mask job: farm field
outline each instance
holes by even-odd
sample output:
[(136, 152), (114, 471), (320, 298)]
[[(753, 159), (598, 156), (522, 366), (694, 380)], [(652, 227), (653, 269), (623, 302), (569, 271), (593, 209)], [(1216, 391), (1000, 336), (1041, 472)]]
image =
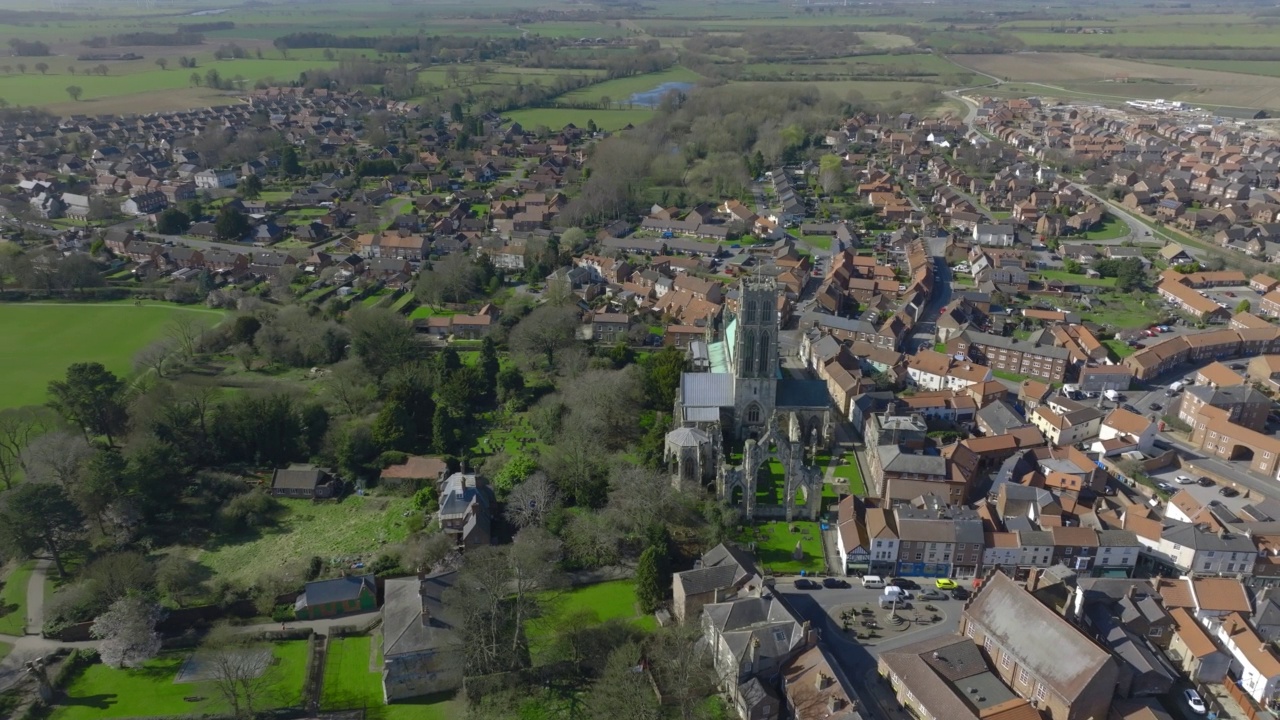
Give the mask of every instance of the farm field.
[[(1064, 47), (1193, 47), (1206, 45), (1210, 39), (1216, 47), (1267, 47), (1275, 43), (1275, 29), (1271, 26), (1257, 23), (1247, 24), (1228, 24), (1204, 22), (1210, 18), (1192, 18), (1183, 16), (1181, 23), (1154, 27), (1116, 26), (1114, 32), (1105, 34), (1072, 34), (1041, 31), (1011, 30), (1010, 34), (1024, 42), (1027, 46), (1051, 48)], [(1091, 27), (1094, 23), (1081, 23)]]
[[(66, 694), (55, 706), (50, 716), (54, 720), (95, 720), (103, 718), (128, 718), (188, 715), (211, 707), (221, 710), (222, 703), (215, 689), (203, 683), (175, 683), (174, 679), (187, 657), (187, 653), (166, 653), (135, 669), (114, 669), (102, 664), (91, 665), (74, 678), (66, 688)], [(271, 671), (275, 673), (271, 704), (276, 707), (292, 706), (300, 702), (306, 666), (306, 641), (292, 641), (270, 645), (276, 662)], [(204, 697), (204, 701), (195, 703), (186, 701), (185, 697)]]
[(1280, 63), (1273, 61), (1247, 60), (1207, 60), (1185, 59), (1151, 59), (1149, 63), (1169, 66), (1240, 74), (1259, 75), (1273, 77), (1280, 77)]
[[(1005, 79), (1015, 84), (1044, 83), (1016, 89), (1051, 96), (1058, 90), (1065, 90), (1068, 94), (1120, 101), (1129, 99), (1162, 97), (1173, 100), (1184, 100), (1199, 106), (1225, 106), (1259, 108), (1280, 108), (1280, 79), (1220, 71), (1179, 67), (1111, 58), (1101, 58), (1078, 53), (1018, 53), (1002, 55), (966, 55), (960, 61), (964, 66)], [(1015, 90), (1006, 86), (1006, 92)]]
[(645, 108), (633, 109), (614, 109), (535, 108), (508, 112), (503, 115), (530, 129), (545, 125), (549, 129), (557, 130), (571, 123), (578, 127), (585, 127), (589, 120), (593, 120), (600, 129), (610, 131), (621, 129), (629, 125), (638, 125), (650, 119), (656, 111)]
[(123, 377), (130, 374), (134, 355), (146, 345), (162, 336), (168, 323), (178, 314), (189, 313), (214, 325), (224, 316), (221, 311), (151, 302), (137, 307), (131, 302), (95, 304), (49, 304), (33, 303), (0, 305), (0, 335), (7, 339), (0, 347), (0, 380), (0, 408), (44, 403), (48, 381), (64, 376), (66, 366), (76, 362), (97, 361)]
[[(215, 98), (228, 93), (192, 87), (191, 75), (194, 71), (202, 76), (214, 69), (226, 80), (241, 76), (246, 80), (246, 89), (250, 89), (256, 80), (269, 77), (284, 82), (296, 80), (300, 72), (321, 67), (331, 67), (337, 63), (321, 60), (246, 59), (200, 62), (194, 70), (177, 67), (176, 52), (167, 70), (160, 70), (151, 58), (166, 55), (149, 55), (147, 60), (125, 63), (112, 63), (108, 75), (85, 75), (82, 71), (95, 63), (81, 63), (69, 58), (51, 58), (50, 71), (45, 75), (29, 68), (27, 73), (0, 74), (0, 96), (12, 104), (62, 108), (73, 107), (77, 113), (94, 114), (103, 112), (100, 101), (123, 96), (154, 92), (166, 92), (193, 89)], [(73, 84), (84, 89), (80, 101), (71, 101), (65, 89)], [(79, 68), (74, 75), (67, 71), (68, 65)]]
[[(406, 513), (410, 508), (412, 499), (350, 496), (341, 501), (317, 504), (304, 500), (281, 500), (287, 510), (277, 525), (260, 533), (188, 550), (190, 557), (208, 567), (220, 577), (242, 585), (252, 583), (264, 570), (280, 567), (302, 567), (315, 555), (327, 560), (336, 558), (361, 557), (368, 563), (383, 545), (402, 541), (408, 534)], [(184, 548), (175, 548), (170, 552), (185, 552)]]

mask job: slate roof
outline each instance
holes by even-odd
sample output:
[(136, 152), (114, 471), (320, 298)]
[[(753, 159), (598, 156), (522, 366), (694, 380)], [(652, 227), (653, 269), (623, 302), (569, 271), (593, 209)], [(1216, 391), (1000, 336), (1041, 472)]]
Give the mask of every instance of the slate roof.
[(373, 574), (368, 574), (357, 576), (350, 576), (328, 580), (307, 583), (302, 594), (298, 599), (298, 608), (313, 607), (330, 603), (353, 601), (357, 600), (363, 591), (367, 590), (376, 595), (376, 588)]
[(1006, 575), (997, 572), (984, 584), (964, 612), (966, 617), (972, 619), (1021, 665), (1069, 701), (1077, 699), (1094, 678), (1112, 661), (1108, 652), (1094, 643), (1062, 617), (1043, 604)]
[(384, 657), (410, 654), (441, 648), (453, 642), (454, 635), (451, 617), (442, 599), (444, 594), (457, 580), (457, 571), (433, 574), (421, 579), (414, 577), (388, 579), (385, 583), (382, 631)]
[(775, 397), (775, 406), (780, 409), (785, 408), (825, 408), (831, 403), (826, 384), (819, 380), (784, 378), (777, 381)]
[(681, 398), (683, 407), (728, 407), (734, 405), (734, 379), (732, 375), (721, 373), (683, 373), (681, 380)]

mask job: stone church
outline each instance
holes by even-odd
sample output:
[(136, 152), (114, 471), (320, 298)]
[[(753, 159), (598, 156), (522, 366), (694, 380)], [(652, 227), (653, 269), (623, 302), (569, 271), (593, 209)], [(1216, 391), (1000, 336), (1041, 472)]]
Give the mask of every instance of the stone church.
[[(714, 481), (719, 499), (737, 507), (747, 517), (816, 519), (819, 511), (823, 470), (805, 464), (805, 458), (829, 447), (835, 424), (825, 382), (789, 377), (781, 366), (779, 355), (779, 293), (773, 278), (751, 276), (741, 279), (737, 289), (737, 307), (722, 324), (708, 327), (706, 345), (709, 368), (707, 372), (686, 372), (682, 376), (674, 410), (677, 427), (666, 435), (665, 455), (677, 486), (691, 488)], [(756, 501), (761, 471), (768, 472), (770, 466), (782, 466), (784, 479), (779, 505), (765, 504)], [(741, 449), (741, 464), (730, 463), (737, 458), (737, 448)]]

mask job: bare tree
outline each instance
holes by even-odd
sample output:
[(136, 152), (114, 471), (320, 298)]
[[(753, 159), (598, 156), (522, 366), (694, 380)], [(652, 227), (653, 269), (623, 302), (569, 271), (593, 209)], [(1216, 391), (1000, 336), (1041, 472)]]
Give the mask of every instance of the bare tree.
[(31, 441), (56, 425), (57, 419), (51, 410), (41, 407), (24, 407), (0, 410), (0, 482), (4, 483), (5, 489), (11, 489), (20, 472), (25, 472), (23, 453)]
[(154, 371), (158, 378), (164, 378), (165, 365), (173, 356), (175, 352), (175, 345), (171, 338), (163, 338), (150, 344), (137, 353), (134, 359), (134, 369), (140, 371)]
[(209, 327), (207, 323), (189, 313), (183, 313), (176, 316), (174, 321), (166, 328), (166, 334), (184, 358), (190, 359), (198, 352), (205, 333)]
[(376, 388), (372, 381), (372, 377), (358, 360), (345, 360), (330, 368), (322, 384), (325, 393), (338, 403), (349, 415), (359, 415), (368, 410), (376, 395)]
[(139, 596), (127, 596), (113, 603), (109, 609), (95, 620), (90, 631), (94, 637), (100, 639), (99, 654), (103, 662), (112, 668), (137, 667), (158, 654), (161, 647), (161, 638), (155, 627), (163, 617), (163, 610)]
[(505, 514), (508, 521), (518, 528), (533, 527), (541, 527), (548, 516), (560, 506), (558, 492), (544, 472), (535, 472), (522, 482), (516, 485), (507, 498)]
[(60, 430), (44, 434), (30, 441), (25, 450), (21, 453), (20, 460), (29, 481), (36, 482), (54, 483), (70, 491), (77, 482), (82, 464), (92, 453), (92, 449), (82, 435)]
[(465, 253), (452, 253), (434, 262), (431, 269), (423, 273), (415, 286), (415, 294), (422, 301), (432, 305), (439, 305), (443, 303), (459, 303), (467, 301), (473, 297), (479, 286), (479, 274), (477, 264)]
[(632, 532), (643, 532), (654, 524), (671, 523), (682, 511), (680, 497), (673, 488), (668, 476), (647, 469), (630, 465), (622, 465), (613, 472), (610, 481), (608, 513), (620, 528)]
[(273, 689), (279, 679), (273, 666), (271, 648), (262, 645), (226, 626), (217, 626), (208, 634), (198, 654), (198, 659), (209, 668), (212, 676), (211, 684), (225, 702), (228, 709), (234, 718), (251, 718), (270, 704)]
[(674, 625), (660, 630), (654, 636), (646, 655), (652, 659), (650, 669), (664, 699), (673, 703), (676, 707), (681, 720), (693, 720), (699, 716), (700, 707), (708, 696), (714, 692), (716, 677), (710, 654), (702, 640), (700, 629), (695, 625)]
[(208, 571), (200, 564), (176, 554), (171, 554), (163, 557), (156, 565), (156, 587), (181, 607), (185, 600), (199, 593)]

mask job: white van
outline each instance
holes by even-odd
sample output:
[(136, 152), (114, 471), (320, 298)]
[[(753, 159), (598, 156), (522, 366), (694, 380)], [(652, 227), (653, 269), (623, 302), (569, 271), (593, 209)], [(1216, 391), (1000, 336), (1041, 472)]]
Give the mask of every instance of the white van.
[(867, 575), (862, 578), (862, 584), (864, 588), (875, 589), (880, 589), (885, 587), (885, 582), (881, 576), (873, 575)]

